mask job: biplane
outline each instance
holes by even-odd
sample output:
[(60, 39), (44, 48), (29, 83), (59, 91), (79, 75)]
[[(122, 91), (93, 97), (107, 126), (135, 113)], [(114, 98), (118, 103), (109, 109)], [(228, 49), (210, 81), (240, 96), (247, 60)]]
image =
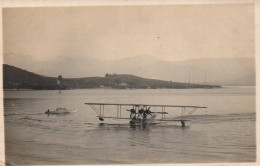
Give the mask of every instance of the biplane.
[[(95, 113), (96, 113), (99, 120), (102, 121), (107, 118), (120, 119), (128, 119), (131, 126), (132, 125), (139, 125), (143, 126), (156, 121), (165, 121), (163, 122), (172, 121), (177, 121), (181, 122), (182, 127), (185, 127), (185, 122), (190, 120), (187, 118), (190, 117), (196, 110), (206, 108), (208, 107), (194, 106), (190, 106), (168, 105), (160, 105), (138, 104), (123, 104), (101, 103), (85, 103), (85, 104), (90, 106)], [(166, 108), (180, 108), (181, 110), (181, 115), (177, 117), (173, 118), (169, 118), (165, 117), (170, 113), (166, 112)], [(116, 107), (114, 116), (105, 116), (105, 107), (108, 107), (106, 106), (111, 106)], [(123, 117), (122, 114), (122, 107), (128, 107), (126, 108), (128, 109), (124, 110), (129, 112), (129, 117)]]

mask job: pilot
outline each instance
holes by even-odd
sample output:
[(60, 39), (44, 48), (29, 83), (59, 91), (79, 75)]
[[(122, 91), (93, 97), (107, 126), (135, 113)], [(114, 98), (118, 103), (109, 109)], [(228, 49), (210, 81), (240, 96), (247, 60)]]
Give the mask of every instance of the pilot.
[(143, 113), (143, 119), (146, 120), (147, 115), (145, 110)]
[(143, 114), (144, 113), (144, 109), (142, 107), (138, 112), (140, 113), (138, 114)]
[(134, 109), (129, 110), (131, 111), (130, 118), (132, 119), (136, 119), (136, 110)]

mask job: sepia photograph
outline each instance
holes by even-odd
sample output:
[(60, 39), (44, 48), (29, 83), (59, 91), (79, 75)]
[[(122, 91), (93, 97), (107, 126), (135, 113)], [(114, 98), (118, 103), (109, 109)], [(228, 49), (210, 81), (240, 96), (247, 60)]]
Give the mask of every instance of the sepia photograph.
[(121, 5), (10, 7), (2, 7), (3, 77), (3, 112), (5, 161), (1, 162), (5, 165), (90, 165), (167, 164), (257, 163), (256, 104), (255, 3), (230, 3), (228, 4), (181, 4), (139, 5)]

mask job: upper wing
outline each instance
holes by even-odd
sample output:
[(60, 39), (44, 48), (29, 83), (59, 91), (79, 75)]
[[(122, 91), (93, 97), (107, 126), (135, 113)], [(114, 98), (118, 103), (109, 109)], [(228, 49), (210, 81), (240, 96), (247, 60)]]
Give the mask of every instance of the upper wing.
[(123, 106), (143, 106), (158, 107), (179, 107), (194, 108), (206, 108), (208, 107), (196, 106), (180, 105), (158, 105), (142, 104), (120, 104), (116, 103), (118, 104), (112, 103), (86, 103), (84, 104), (91, 105), (108, 105)]

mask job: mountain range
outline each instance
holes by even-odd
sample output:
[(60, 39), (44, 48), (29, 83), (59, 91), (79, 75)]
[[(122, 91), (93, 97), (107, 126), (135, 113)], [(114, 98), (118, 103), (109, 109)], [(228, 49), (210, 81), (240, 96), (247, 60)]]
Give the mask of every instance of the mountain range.
[(143, 56), (137, 56), (129, 58), (114, 60), (103, 60), (85, 56), (61, 56), (43, 60), (32, 59), (31, 56), (10, 53), (4, 55), (4, 63), (28, 70), (38, 74), (56, 77), (59, 75), (69, 78), (91, 77), (98, 76), (103, 76), (107, 73), (127, 74), (136, 75), (141, 77), (179, 82), (199, 84), (207, 84), (229, 86), (255, 86), (255, 58), (220, 58), (212, 59), (208, 58), (198, 59), (194, 59), (179, 61), (162, 61), (155, 57)]

